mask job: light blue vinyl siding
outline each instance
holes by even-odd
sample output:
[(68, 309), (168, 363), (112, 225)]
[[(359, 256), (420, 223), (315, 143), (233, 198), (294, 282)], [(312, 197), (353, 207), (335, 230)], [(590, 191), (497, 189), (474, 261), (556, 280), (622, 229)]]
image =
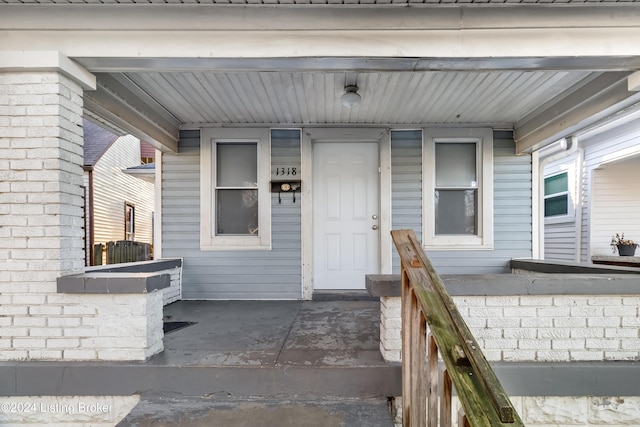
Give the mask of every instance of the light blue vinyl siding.
[[(200, 232), (200, 131), (183, 131), (180, 136), (179, 151), (177, 155), (163, 154), (162, 199), (163, 257), (183, 257), (183, 299), (301, 299), (301, 216), (299, 193), (295, 204), (291, 193), (283, 194), (279, 204), (278, 193), (272, 193), (272, 251), (201, 251), (199, 246)], [(300, 140), (299, 131), (283, 130), (273, 130), (272, 135), (271, 155), (272, 159), (272, 171), (277, 166), (300, 168)]]
[[(495, 131), (494, 139), (494, 250), (468, 250), (426, 251), (439, 274), (496, 274), (509, 272), (508, 263), (511, 258), (532, 257), (532, 208), (531, 159), (529, 155), (515, 156), (515, 143), (511, 132)], [(421, 161), (421, 151), (416, 140), (411, 143), (402, 139), (395, 140), (392, 133), (392, 142), (393, 228), (414, 228), (419, 235), (421, 228), (421, 210), (417, 209), (419, 201), (417, 196), (420, 191), (414, 188), (422, 166), (417, 166), (416, 162)], [(394, 272), (399, 272), (399, 262), (394, 254), (393, 265)], [(415, 179), (407, 180), (405, 175), (410, 169)], [(411, 152), (407, 151), (406, 145), (412, 146)], [(408, 215), (409, 210), (414, 213)]]
[[(550, 260), (561, 260), (576, 261), (576, 253), (579, 252), (579, 262), (591, 262), (591, 255), (612, 255), (609, 245), (611, 236), (619, 230), (624, 230), (627, 237), (633, 236), (631, 229), (637, 223), (637, 216), (632, 216), (629, 224), (620, 223), (622, 217), (618, 212), (625, 212), (624, 208), (612, 215), (611, 220), (594, 224), (593, 199), (598, 193), (598, 188), (594, 186), (594, 170), (599, 168), (605, 159), (610, 159), (618, 154), (633, 152), (640, 143), (640, 131), (637, 120), (630, 120), (616, 127), (607, 127), (606, 131), (595, 132), (585, 138), (580, 138), (579, 143), (584, 152), (584, 157), (581, 175), (573, 177), (577, 180), (577, 193), (575, 203), (582, 208), (575, 214), (580, 216), (581, 229), (578, 231), (577, 216), (568, 222), (555, 224), (544, 224), (544, 258)], [(543, 175), (549, 174), (554, 167), (570, 164), (576, 161), (576, 153), (569, 153), (567, 157), (558, 160), (546, 165)], [(607, 191), (608, 205), (616, 210), (615, 201), (619, 197), (632, 197), (630, 192), (625, 190), (625, 182), (615, 188), (623, 192), (621, 196), (615, 196)], [(580, 233), (580, 247), (576, 246), (576, 233)], [(627, 202), (626, 209), (635, 212)]]
[[(180, 257), (184, 258), (183, 277), (183, 299), (301, 299), (302, 270), (301, 249), (301, 204), (299, 193), (294, 204), (292, 193), (282, 193), (280, 204), (277, 193), (272, 193), (272, 251), (201, 251), (199, 243), (200, 235), (200, 131), (182, 131), (178, 154), (164, 154), (162, 159), (162, 244), (164, 257)], [(531, 156), (515, 156), (515, 145), (511, 132), (494, 132), (494, 250), (427, 251), (439, 274), (463, 273), (476, 274), (503, 273), (508, 271), (508, 262), (513, 257), (531, 257)], [(393, 131), (391, 144), (392, 160), (392, 228), (413, 228), (421, 239), (422, 221), (422, 135), (415, 131)], [(298, 131), (274, 130), (272, 135), (271, 158), (272, 179), (280, 179), (273, 174), (276, 167), (296, 167), (300, 173), (300, 135)], [(394, 272), (399, 272), (399, 263), (395, 251), (392, 259)]]
[[(392, 229), (411, 229), (415, 231), (418, 239), (422, 239), (422, 131), (392, 131), (391, 135), (392, 169)], [(399, 256), (394, 246), (392, 264), (394, 272), (399, 272), (400, 268)]]

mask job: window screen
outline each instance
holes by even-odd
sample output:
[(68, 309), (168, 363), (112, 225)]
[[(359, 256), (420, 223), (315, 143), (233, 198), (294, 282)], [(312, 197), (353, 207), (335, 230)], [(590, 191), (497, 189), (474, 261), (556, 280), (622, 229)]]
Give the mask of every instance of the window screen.
[(435, 149), (436, 161), (435, 214), (435, 235), (475, 235), (478, 231), (478, 195), (476, 143), (436, 143)]
[(253, 235), (258, 234), (258, 195), (257, 172), (257, 143), (216, 143), (216, 235)]

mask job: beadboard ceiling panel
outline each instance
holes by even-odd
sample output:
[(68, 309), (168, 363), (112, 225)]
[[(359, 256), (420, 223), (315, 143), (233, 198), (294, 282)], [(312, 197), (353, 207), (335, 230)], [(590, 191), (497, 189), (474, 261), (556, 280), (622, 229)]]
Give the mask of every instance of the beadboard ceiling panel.
[[(598, 74), (585, 71), (498, 71), (472, 72), (467, 71), (447, 72), (366, 72), (357, 74), (336, 72), (217, 72), (198, 71), (194, 72), (145, 72), (114, 74), (117, 79), (144, 92), (179, 122), (186, 125), (202, 123), (233, 124), (375, 124), (428, 124), (515, 123), (560, 94), (591, 80)], [(362, 100), (360, 105), (351, 109), (344, 107), (340, 101), (345, 85), (356, 81)]]

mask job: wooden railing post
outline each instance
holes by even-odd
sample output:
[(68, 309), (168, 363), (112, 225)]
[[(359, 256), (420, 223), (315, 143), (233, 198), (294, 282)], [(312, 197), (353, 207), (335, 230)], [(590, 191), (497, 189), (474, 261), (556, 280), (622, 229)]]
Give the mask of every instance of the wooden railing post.
[[(401, 260), (402, 293), (403, 427), (444, 427), (450, 427), (452, 423), (452, 392), (455, 387), (463, 411), (458, 420), (459, 427), (523, 427), (522, 422), (485, 357), (423, 250), (413, 231), (407, 230), (392, 231), (392, 236)], [(439, 370), (439, 355), (444, 365), (441, 390), (438, 394)], [(427, 324), (430, 333), (427, 338)]]
[(427, 396), (428, 406), (428, 427), (437, 427), (438, 415), (438, 355), (438, 348), (435, 340), (432, 334), (429, 334), (428, 339), (427, 361), (429, 382), (429, 388)]
[(409, 368), (412, 364), (411, 342), (413, 329), (414, 327), (411, 320), (412, 303), (414, 298), (410, 290), (410, 284), (407, 276), (403, 271), (401, 284), (402, 288), (401, 298), (402, 322), (403, 326), (402, 331), (402, 357), (403, 361), (402, 378), (402, 387), (403, 395), (408, 397), (403, 399), (403, 427), (407, 427), (411, 426), (412, 416), (412, 407), (410, 397), (412, 393), (413, 382), (411, 370)]
[(452, 427), (452, 384), (447, 370), (445, 367), (442, 371), (442, 395), (440, 401), (440, 427)]

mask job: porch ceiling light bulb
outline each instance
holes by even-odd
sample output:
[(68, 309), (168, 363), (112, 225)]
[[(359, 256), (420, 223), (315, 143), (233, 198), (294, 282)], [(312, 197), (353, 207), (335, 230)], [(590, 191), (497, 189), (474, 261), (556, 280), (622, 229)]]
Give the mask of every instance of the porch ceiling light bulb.
[(345, 93), (341, 97), (341, 101), (344, 106), (348, 108), (352, 108), (358, 106), (361, 101), (361, 96), (357, 92), (357, 86), (353, 85), (349, 85), (345, 87)]

